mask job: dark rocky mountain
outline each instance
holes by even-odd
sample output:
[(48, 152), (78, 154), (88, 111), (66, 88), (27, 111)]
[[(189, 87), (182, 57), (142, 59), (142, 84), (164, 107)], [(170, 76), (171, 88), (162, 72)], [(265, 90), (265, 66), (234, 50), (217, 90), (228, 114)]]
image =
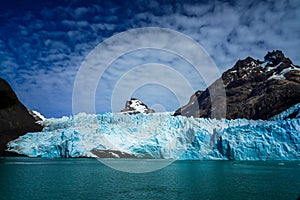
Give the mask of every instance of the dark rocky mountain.
[(12, 154), (5, 151), (6, 145), (8, 142), (17, 138), (22, 135), (26, 134), (28, 132), (32, 132), (41, 131), (42, 127), (38, 124), (37, 124), (35, 119), (31, 116), (26, 108), (18, 99), (16, 95), (12, 89), (6, 81), (0, 78), (0, 156), (9, 155)]
[(267, 119), (280, 113), (300, 102), (300, 67), (293, 64), (291, 60), (285, 57), (282, 51), (276, 50), (277, 51), (268, 52), (263, 61), (253, 59), (250, 56), (243, 60), (239, 60), (233, 67), (222, 74), (222, 77), (210, 86), (204, 91), (197, 91), (190, 99), (187, 105), (180, 108), (173, 115), (180, 115), (198, 117), (211, 117), (212, 109), (210, 91), (217, 88), (223, 81), (222, 85), (226, 92), (226, 105), (219, 105), (222, 106), (226, 106), (226, 118), (229, 119), (243, 118), (252, 119)]
[(121, 110), (121, 113), (132, 114), (136, 114), (143, 113), (147, 114), (156, 112), (152, 109), (149, 109), (148, 106), (141, 101), (135, 98), (132, 98), (128, 101), (126, 101), (125, 108)]

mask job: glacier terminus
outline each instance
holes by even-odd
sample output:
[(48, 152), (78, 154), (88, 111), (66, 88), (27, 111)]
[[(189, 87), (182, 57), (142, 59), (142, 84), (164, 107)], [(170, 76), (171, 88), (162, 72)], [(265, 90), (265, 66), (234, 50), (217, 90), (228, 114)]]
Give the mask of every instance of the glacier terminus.
[[(181, 116), (172, 116), (171, 113), (162, 113), (140, 114), (132, 115), (117, 113), (88, 114), (82, 113), (68, 117), (46, 119), (40, 122), (44, 127), (41, 132), (30, 132), (8, 143), (8, 151), (14, 152), (32, 157), (44, 157), (48, 158), (69, 157), (97, 157), (90, 151), (117, 151), (132, 155), (138, 158), (193, 160), (300, 160), (300, 123), (299, 112), (300, 104), (298, 104), (269, 120), (258, 120), (236, 119), (232, 120), (222, 119), (197, 118)], [(297, 112), (292, 119), (286, 117), (291, 114)]]

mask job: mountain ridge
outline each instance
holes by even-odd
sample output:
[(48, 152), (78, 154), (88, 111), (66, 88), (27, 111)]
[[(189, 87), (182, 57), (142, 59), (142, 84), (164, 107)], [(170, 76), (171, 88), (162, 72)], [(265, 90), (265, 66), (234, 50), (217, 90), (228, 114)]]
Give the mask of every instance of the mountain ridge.
[(285, 57), (282, 51), (276, 50), (266, 54), (263, 61), (253, 59), (252, 57), (248, 57), (243, 60), (238, 60), (234, 66), (223, 73), (221, 77), (204, 91), (202, 92), (198, 91), (193, 95), (188, 103), (175, 111), (174, 116), (179, 115), (190, 117), (211, 117), (211, 99), (209, 90), (214, 88), (217, 82), (222, 82), (226, 92), (226, 119), (233, 119), (241, 118), (252, 119), (268, 119), (280, 113), (294, 105), (300, 102), (300, 66), (294, 65), (290, 59)]

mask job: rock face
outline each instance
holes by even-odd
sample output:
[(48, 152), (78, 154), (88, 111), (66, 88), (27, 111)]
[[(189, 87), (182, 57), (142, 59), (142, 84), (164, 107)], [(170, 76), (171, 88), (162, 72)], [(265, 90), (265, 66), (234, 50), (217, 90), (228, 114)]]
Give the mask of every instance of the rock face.
[(147, 105), (146, 105), (141, 101), (135, 98), (132, 98), (128, 101), (126, 101), (125, 108), (121, 110), (121, 113), (132, 114), (136, 114), (143, 113), (147, 114), (151, 113), (155, 113), (156, 112), (152, 109), (149, 109)]
[[(282, 51), (277, 50), (272, 52), (268, 52), (263, 61), (256, 60), (250, 57), (243, 60), (239, 60), (232, 68), (223, 73), (221, 78), (216, 81), (217, 82), (223, 81), (225, 87), (227, 108), (226, 117), (228, 119), (246, 118), (247, 119), (268, 119), (280, 113), (294, 105), (300, 102), (300, 67), (293, 64), (291, 60), (285, 57)], [(211, 103), (209, 90), (214, 84), (203, 92), (197, 91), (191, 98), (188, 104), (178, 109), (173, 115), (180, 115), (198, 117), (210, 117), (211, 111)]]
[(19, 101), (16, 95), (12, 89), (6, 81), (0, 78), (0, 156), (11, 155), (7, 152), (5, 152), (6, 144), (10, 141), (15, 139), (22, 135), (26, 134), (28, 132), (32, 132), (41, 131), (42, 127), (34, 122), (36, 121), (29, 113), (25, 106)]
[(99, 158), (137, 158), (134, 154), (130, 154), (116, 150), (100, 150), (95, 149), (91, 150), (92, 155), (93, 154)]

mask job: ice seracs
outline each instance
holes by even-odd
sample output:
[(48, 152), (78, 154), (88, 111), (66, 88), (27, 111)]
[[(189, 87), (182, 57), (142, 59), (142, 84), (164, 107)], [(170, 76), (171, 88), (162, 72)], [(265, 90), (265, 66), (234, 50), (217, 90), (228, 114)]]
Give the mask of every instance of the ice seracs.
[[(282, 120), (281, 118), (268, 121), (260, 120), (252, 120), (240, 119), (232, 120), (220, 119), (222, 120), (199, 118), (189, 118), (182, 116), (172, 116), (168, 113), (162, 113), (127, 115), (119, 113), (107, 113), (95, 115), (81, 113), (74, 116), (57, 119), (47, 119), (42, 122), (44, 128), (42, 132), (28, 133), (9, 143), (7, 150), (32, 157), (45, 157), (49, 158), (58, 157), (92, 157), (99, 156), (119, 158), (125, 157), (140, 158), (157, 158), (191, 160), (221, 159), (238, 160), (300, 160), (300, 145), (299, 141), (300, 133), (300, 118)], [(290, 110), (300, 109), (299, 105)]]

